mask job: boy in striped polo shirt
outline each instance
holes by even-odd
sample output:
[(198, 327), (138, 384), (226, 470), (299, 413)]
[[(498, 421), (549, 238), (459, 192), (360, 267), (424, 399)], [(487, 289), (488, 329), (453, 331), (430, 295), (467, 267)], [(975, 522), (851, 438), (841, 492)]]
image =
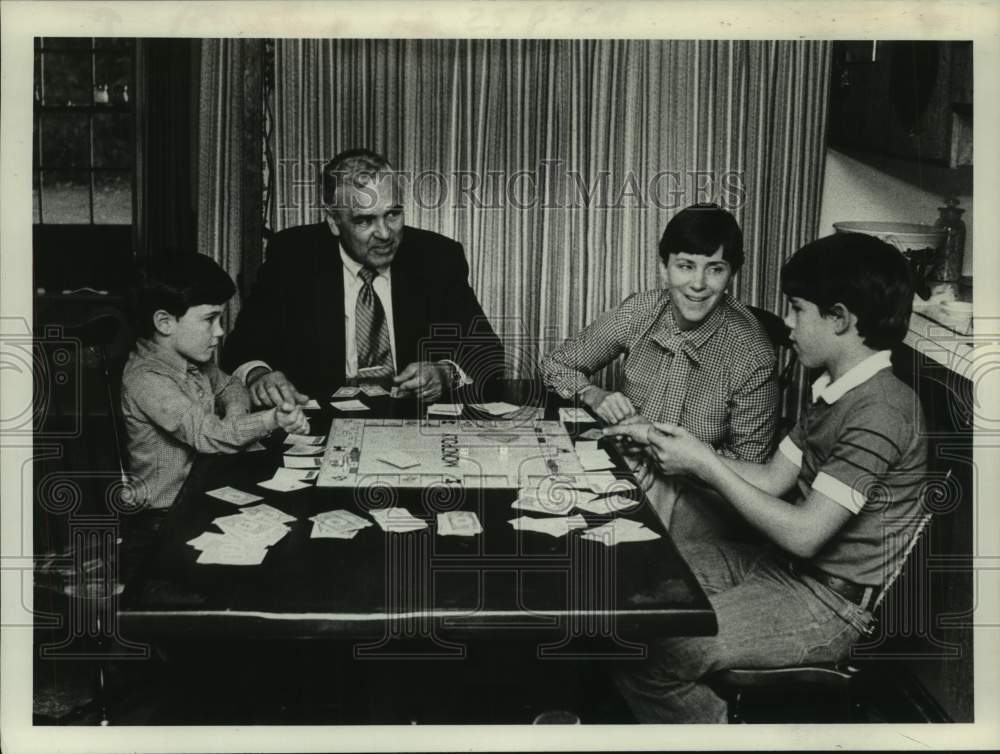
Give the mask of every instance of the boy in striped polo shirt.
[[(843, 660), (872, 623), (871, 604), (890, 573), (898, 566), (922, 516), (920, 489), (924, 479), (926, 448), (923, 416), (914, 392), (890, 373), (890, 348), (901, 341), (908, 326), (913, 294), (909, 270), (900, 252), (873, 237), (838, 233), (805, 245), (782, 269), (782, 288), (792, 304), (786, 320), (797, 353), (805, 366), (825, 370), (812, 387), (812, 402), (768, 464), (755, 464), (722, 457), (678, 426), (634, 419), (604, 430), (640, 442), (663, 473), (691, 473), (716, 489), (735, 510), (771, 542), (765, 545), (678, 543), (715, 609), (719, 626), (717, 636), (669, 638), (651, 642), (648, 660), (620, 665), (615, 679), (637, 718), (643, 722), (726, 722), (726, 705), (702, 679), (725, 668), (781, 667)], [(787, 503), (779, 497), (794, 490), (795, 503)]]

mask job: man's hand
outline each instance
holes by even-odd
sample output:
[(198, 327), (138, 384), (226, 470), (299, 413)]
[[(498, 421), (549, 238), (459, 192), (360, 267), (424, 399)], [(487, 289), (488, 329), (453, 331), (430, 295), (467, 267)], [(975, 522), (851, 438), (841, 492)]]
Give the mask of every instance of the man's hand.
[(446, 365), (429, 362), (415, 362), (408, 365), (398, 374), (394, 377), (393, 381), (401, 394), (414, 394), (423, 401), (433, 401), (442, 395), (445, 387), (449, 382), (450, 370)]
[(273, 409), (275, 413), (275, 421), (278, 427), (290, 434), (308, 434), (310, 430), (310, 426), (307, 418), (299, 405), (289, 402), (282, 402)]
[(580, 399), (602, 419), (610, 424), (616, 424), (631, 416), (636, 414), (636, 410), (628, 398), (619, 392), (608, 392), (596, 386), (591, 386), (580, 394)]
[(274, 407), (284, 403), (303, 405), (309, 401), (309, 397), (299, 392), (281, 371), (267, 371), (263, 368), (259, 368), (252, 371), (248, 377), (248, 389), (255, 406), (262, 407)]

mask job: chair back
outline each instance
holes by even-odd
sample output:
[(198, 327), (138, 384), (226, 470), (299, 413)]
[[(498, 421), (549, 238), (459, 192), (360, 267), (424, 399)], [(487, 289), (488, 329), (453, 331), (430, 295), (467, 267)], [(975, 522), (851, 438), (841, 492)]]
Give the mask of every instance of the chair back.
[(790, 330), (779, 316), (769, 311), (751, 306), (747, 306), (758, 321), (776, 351), (776, 363), (775, 376), (778, 386), (780, 419), (777, 426), (775, 442), (780, 441), (790, 430), (797, 419), (798, 407), (789, 405), (789, 397), (794, 391), (798, 360), (790, 339)]

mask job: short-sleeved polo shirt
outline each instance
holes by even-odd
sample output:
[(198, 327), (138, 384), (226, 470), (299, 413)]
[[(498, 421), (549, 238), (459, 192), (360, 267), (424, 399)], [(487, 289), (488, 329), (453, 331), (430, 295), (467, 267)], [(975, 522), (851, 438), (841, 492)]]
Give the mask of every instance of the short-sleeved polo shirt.
[(826, 374), (814, 383), (812, 404), (804, 411), (797, 425), (781, 444), (778, 450), (800, 468), (797, 483), (801, 502), (814, 488), (851, 512), (852, 517), (812, 559), (812, 564), (825, 572), (862, 585), (880, 586), (900, 561), (922, 514), (921, 490), (925, 481), (927, 448), (922, 410), (914, 392), (891, 373), (889, 351), (874, 354), (832, 384)]

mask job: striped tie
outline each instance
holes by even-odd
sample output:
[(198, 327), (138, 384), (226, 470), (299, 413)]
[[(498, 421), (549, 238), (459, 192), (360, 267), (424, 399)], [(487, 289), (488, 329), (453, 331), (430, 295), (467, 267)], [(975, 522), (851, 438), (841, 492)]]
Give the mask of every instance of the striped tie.
[(356, 341), (359, 369), (382, 366), (387, 368), (387, 374), (392, 374), (393, 366), (387, 322), (382, 304), (373, 287), (372, 281), (378, 273), (375, 269), (366, 266), (360, 270), (359, 275), (363, 282), (363, 286), (357, 297), (356, 308)]

